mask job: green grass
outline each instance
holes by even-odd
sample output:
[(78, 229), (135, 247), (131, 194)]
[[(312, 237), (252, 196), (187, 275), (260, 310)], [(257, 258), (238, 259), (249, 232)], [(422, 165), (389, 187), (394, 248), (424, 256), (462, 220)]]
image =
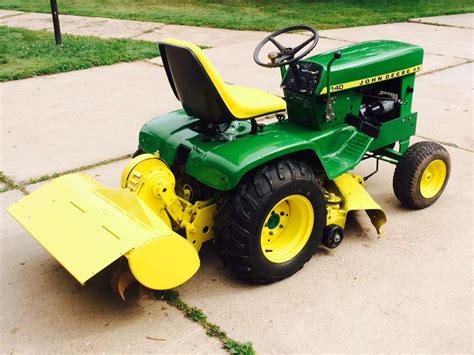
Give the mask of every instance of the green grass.
[(18, 184), (10, 177), (6, 175), (5, 175), (3, 171), (0, 171), (0, 193), (3, 192), (18, 188)]
[(150, 42), (118, 39), (106, 40), (93, 37), (83, 37), (63, 35), (63, 46), (56, 46), (54, 42), (54, 34), (46, 31), (32, 31), (23, 29), (0, 27), (0, 81), (16, 80), (39, 75), (50, 74), (88, 68), (97, 66), (138, 60), (159, 56), (157, 45)]
[(164, 301), (176, 308), (183, 313), (185, 317), (197, 323), (204, 328), (208, 336), (217, 338), (223, 345), (224, 349), (231, 354), (246, 355), (254, 355), (255, 352), (250, 342), (243, 343), (230, 338), (227, 335), (219, 326), (210, 322), (204, 312), (198, 308), (189, 306), (184, 302), (181, 299), (178, 292), (173, 290), (168, 290), (166, 291), (157, 291), (155, 294), (156, 298)]
[[(261, 30), (273, 30), (296, 24), (305, 24), (314, 26), (319, 29), (323, 29), (403, 21), (415, 17), (474, 12), (474, 1), (470, 0), (367, 0), (325, 0), (320, 1), (308, 0), (213, 0), (177, 0), (173, 1), (165, 0), (58, 0), (59, 12), (63, 14), (117, 18), (223, 28)], [(40, 12), (50, 12), (49, 1), (41, 0), (0, 0), (0, 8), (7, 9)]]

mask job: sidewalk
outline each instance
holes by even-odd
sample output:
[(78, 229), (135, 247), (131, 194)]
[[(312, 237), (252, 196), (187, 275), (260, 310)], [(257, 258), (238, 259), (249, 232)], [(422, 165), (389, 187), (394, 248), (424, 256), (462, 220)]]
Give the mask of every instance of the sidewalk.
[[(391, 190), (393, 166), (383, 165), (379, 173), (367, 182), (367, 190), (386, 210), (389, 220), (382, 237), (377, 239), (363, 213), (357, 214), (350, 220), (344, 243), (336, 251), (319, 251), (303, 270), (287, 280), (267, 286), (250, 286), (235, 279), (222, 266), (210, 245), (201, 252), (202, 266), (196, 277), (178, 289), (186, 303), (201, 309), (234, 339), (252, 342), (258, 352), (472, 352), (472, 311), (472, 165), (474, 149), (472, 119), (473, 61), (472, 44), (472, 14), (417, 19), (412, 22), (323, 31), (315, 53), (370, 39), (395, 39), (422, 45), (426, 53), (423, 69), (416, 81), (415, 109), (419, 112), (418, 140), (429, 139), (445, 143), (451, 155), (453, 168), (450, 182), (442, 198), (429, 209), (413, 212), (401, 208)], [(94, 352), (220, 352), (219, 344), (199, 327), (162, 302), (143, 298), (123, 304), (109, 295), (106, 279), (81, 287), (4, 212), (4, 208), (22, 196), (18, 190), (1, 193), (1, 309), (0, 350), (21, 352), (36, 351), (53, 352), (81, 351)], [(18, 181), (24, 181), (122, 156), (135, 150), (140, 126), (154, 116), (180, 107), (169, 86), (158, 57), (150, 61), (120, 64), (0, 84), (2, 119), (1, 170)], [(72, 34), (131, 37), (155, 41), (165, 37), (176, 37), (213, 47), (205, 51), (227, 82), (259, 87), (280, 95), (279, 72), (258, 67), (252, 60), (253, 49), (267, 33), (199, 28), (132, 21), (61, 16), (63, 32)], [(0, 25), (51, 30), (50, 15), (0, 11)], [(125, 160), (89, 169), (85, 172), (108, 186), (117, 186)], [(373, 170), (372, 164), (362, 164), (355, 172), (365, 175)], [(291, 43), (301, 41), (301, 35), (286, 38)], [(37, 188), (36, 184), (25, 187), (30, 192)], [(166, 339), (157, 341), (146, 337)]]
[[(251, 40), (257, 41), (262, 38), (262, 33), (257, 31), (238, 31), (223, 29), (177, 25), (167, 25), (162, 23), (112, 19), (104, 18), (85, 17), (69, 15), (60, 15), (60, 24), (62, 33), (75, 35), (94, 36), (102, 38), (130, 38), (157, 42), (156, 41), (169, 37), (185, 38), (189, 41), (202, 45), (214, 47), (238, 43)], [(0, 25), (26, 28), (32, 30), (53, 30), (51, 15), (40, 13), (27, 13), (18, 11), (0, 10)]]

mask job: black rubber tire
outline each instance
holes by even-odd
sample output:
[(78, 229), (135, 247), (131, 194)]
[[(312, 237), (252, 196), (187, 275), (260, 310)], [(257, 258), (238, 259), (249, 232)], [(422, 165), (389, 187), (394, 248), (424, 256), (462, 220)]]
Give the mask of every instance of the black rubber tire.
[[(338, 247), (342, 242), (344, 237), (344, 232), (343, 230), (340, 226), (333, 224), (326, 226), (323, 233), (322, 244), (326, 247), (330, 249), (334, 249)], [(336, 235), (338, 235), (338, 240), (336, 240)]]
[[(288, 277), (301, 269), (312, 256), (321, 240), (326, 222), (326, 205), (323, 191), (311, 169), (303, 163), (289, 159), (282, 159), (263, 166), (246, 176), (237, 188), (220, 201), (215, 223), (215, 243), (217, 251), (224, 263), (240, 278), (253, 283), (268, 283), (278, 281)], [(314, 211), (314, 222), (311, 234), (303, 249), (294, 257), (290, 260), (282, 263), (275, 263), (266, 258), (261, 248), (260, 239), (262, 229), (266, 218), (276, 204), (284, 198), (296, 194), (302, 195), (310, 201)]]
[[(427, 141), (423, 141), (412, 145), (406, 152), (398, 163), (394, 172), (393, 185), (393, 189), (396, 196), (405, 207), (413, 209), (423, 209), (433, 204), (441, 195), (444, 190), (449, 179), (451, 164), (449, 154), (445, 148), (438, 143)], [(446, 177), (443, 185), (437, 194), (430, 198), (424, 198), (420, 191), (420, 183), (423, 173), (428, 165), (433, 161), (438, 159), (442, 160), (446, 166)]]
[(133, 153), (132, 158), (134, 158), (145, 153), (144, 152), (141, 148), (139, 148)]

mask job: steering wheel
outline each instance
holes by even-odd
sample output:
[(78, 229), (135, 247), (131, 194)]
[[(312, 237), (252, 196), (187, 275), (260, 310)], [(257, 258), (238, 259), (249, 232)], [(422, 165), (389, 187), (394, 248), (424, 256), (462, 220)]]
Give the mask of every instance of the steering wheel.
[[(318, 43), (319, 37), (318, 31), (309, 26), (300, 25), (298, 26), (292, 26), (274, 32), (262, 40), (257, 46), (254, 51), (253, 56), (254, 61), (259, 65), (265, 67), (272, 68), (285, 66), (297, 61), (307, 55), (316, 45)], [(295, 31), (301, 31), (310, 32), (311, 36), (306, 40), (294, 48), (286, 47), (277, 41), (276, 37), (286, 33), (292, 32)], [(270, 52), (267, 56), (270, 60), (269, 64), (262, 62), (259, 58), (260, 51), (268, 42), (272, 42), (278, 50), (278, 52)], [(309, 43), (311, 45), (304, 50), (303, 50)]]

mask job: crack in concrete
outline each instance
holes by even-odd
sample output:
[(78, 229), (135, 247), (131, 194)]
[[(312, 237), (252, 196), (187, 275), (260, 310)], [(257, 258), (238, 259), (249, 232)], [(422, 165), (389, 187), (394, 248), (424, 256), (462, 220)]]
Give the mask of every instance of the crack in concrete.
[(144, 63), (156, 66), (163, 68), (164, 66), (162, 64), (153, 62), (149, 59), (147, 59), (143, 61)]
[(160, 30), (166, 27), (167, 25), (168, 24), (160, 23), (153, 29), (156, 30)]
[[(146, 34), (153, 33), (155, 31), (159, 30), (166, 25), (162, 24), (160, 25), (147, 30), (143, 31), (140, 33), (136, 35), (129, 37), (131, 39), (135, 39), (141, 36)], [(152, 42), (156, 42), (154, 41), (144, 39), (143, 40)]]
[(28, 193), (24, 186), (19, 183), (13, 178), (3, 173), (3, 171), (0, 171), (0, 181), (3, 185), (0, 189), (0, 193), (3, 193), (8, 191), (17, 190), (21, 192), (25, 195), (29, 194)]

